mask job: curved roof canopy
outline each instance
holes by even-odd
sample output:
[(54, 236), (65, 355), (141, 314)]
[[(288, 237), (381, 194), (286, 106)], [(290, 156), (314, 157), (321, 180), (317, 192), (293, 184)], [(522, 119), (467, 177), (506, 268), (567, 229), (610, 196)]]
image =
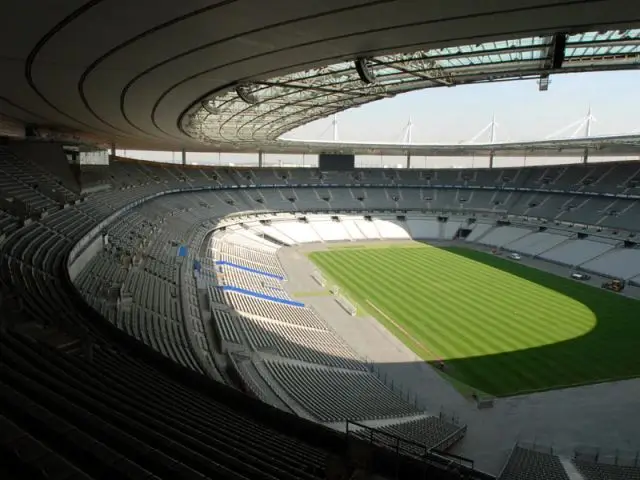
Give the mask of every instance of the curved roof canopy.
[[(9, 122), (33, 125), (46, 131), (133, 148), (211, 150), (278, 148), (280, 134), (314, 119), (375, 100), (415, 89), (537, 77), (543, 90), (550, 75), (564, 72), (639, 68), (640, 3), (636, 0), (451, 0), (443, 3), (420, 0), (325, 0), (321, 1), (261, 0), (24, 0), (3, 3), (0, 10), (0, 130)], [(355, 67), (360, 58), (360, 74)]]
[[(311, 121), (377, 100), (414, 90), (437, 87), (451, 87), (472, 83), (491, 82), (537, 78), (540, 90), (548, 89), (550, 72), (562, 73), (640, 68), (640, 29), (620, 31), (590, 32), (568, 35), (564, 34), (514, 39), (363, 58), (310, 69), (281, 76), (237, 85), (220, 91), (205, 99), (182, 119), (184, 132), (202, 141), (219, 145), (227, 142), (265, 144), (277, 140), (280, 135)], [(554, 53), (562, 51), (562, 59), (556, 59)], [(365, 76), (362, 69), (369, 70)]]

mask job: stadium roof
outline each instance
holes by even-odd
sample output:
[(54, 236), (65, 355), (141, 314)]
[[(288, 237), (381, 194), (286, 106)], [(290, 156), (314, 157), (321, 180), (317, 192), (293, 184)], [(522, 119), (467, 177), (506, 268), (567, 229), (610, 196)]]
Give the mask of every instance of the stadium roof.
[[(466, 156), (531, 157), (539, 156), (548, 157), (583, 157), (587, 151), (594, 156), (603, 157), (640, 156), (640, 135), (611, 136), (518, 142), (455, 144), (419, 144), (351, 142), (305, 141), (288, 140), (262, 144), (260, 150), (267, 153), (313, 154), (320, 153), (335, 153), (361, 155), (397, 155), (462, 157)], [(249, 146), (237, 145), (233, 151), (238, 151)], [(255, 147), (250, 147), (247, 151), (255, 151)]]
[(220, 0), (216, 1), (122, 0), (24, 0), (3, 4), (0, 50), (0, 126), (29, 124), (54, 137), (65, 135), (87, 141), (113, 143), (126, 148), (213, 150), (279, 150), (286, 148), (277, 138), (287, 131), (315, 119), (382, 98), (417, 89), (537, 77), (541, 89), (547, 88), (548, 76), (557, 73), (640, 68), (640, 4), (635, 0), (455, 0), (435, 3), (422, 0), (328, 0), (319, 2), (280, 0)]

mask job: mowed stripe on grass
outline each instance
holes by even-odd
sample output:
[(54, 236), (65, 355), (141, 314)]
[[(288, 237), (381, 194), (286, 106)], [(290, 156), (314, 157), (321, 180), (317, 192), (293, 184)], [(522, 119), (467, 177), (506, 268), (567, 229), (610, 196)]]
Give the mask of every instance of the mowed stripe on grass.
[(368, 311), (415, 352), (427, 361), (445, 359), (450, 376), (479, 390), (496, 395), (505, 395), (636, 376), (640, 373), (640, 363), (637, 355), (640, 321), (631, 321), (640, 303), (490, 255), (465, 249), (442, 249), (425, 246), (420, 248), (353, 248), (312, 253), (310, 257), (328, 276), (338, 283), (361, 308), (367, 308), (369, 301), (384, 314), (369, 307)]

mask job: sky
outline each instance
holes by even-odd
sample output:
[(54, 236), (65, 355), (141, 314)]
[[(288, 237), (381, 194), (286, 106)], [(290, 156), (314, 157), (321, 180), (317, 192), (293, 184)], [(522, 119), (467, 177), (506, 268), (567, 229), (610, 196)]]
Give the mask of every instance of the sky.
[[(640, 71), (623, 71), (579, 74), (553, 75), (548, 91), (540, 92), (536, 81), (529, 80), (495, 83), (465, 85), (451, 88), (435, 88), (417, 91), (372, 103), (338, 114), (338, 135), (340, 140), (377, 141), (401, 141), (410, 116), (413, 124), (412, 143), (455, 143), (471, 140), (490, 123), (494, 114), (497, 124), (496, 141), (517, 141), (542, 139), (548, 136), (569, 136), (578, 128), (564, 129), (570, 124), (584, 120), (590, 108), (594, 119), (591, 129), (592, 135), (640, 132)], [(332, 140), (331, 119), (321, 119), (287, 134), (285, 138)], [(487, 130), (477, 141), (489, 141), (489, 135)]]
[[(570, 137), (578, 130), (579, 136), (584, 136), (586, 119), (589, 109), (594, 119), (591, 123), (591, 135), (640, 133), (640, 71), (623, 71), (557, 75), (552, 76), (548, 91), (540, 92), (536, 81), (529, 80), (469, 85), (447, 88), (435, 88), (412, 92), (372, 103), (340, 113), (337, 117), (338, 125), (338, 139), (342, 141), (401, 142), (405, 137), (409, 118), (412, 123), (412, 143), (435, 143), (488, 142), (490, 138), (488, 126), (495, 115), (496, 126), (495, 137), (497, 141), (518, 141)], [(332, 118), (325, 118), (311, 123), (286, 134), (282, 138), (309, 140), (333, 140)], [(257, 155), (203, 154), (189, 153), (188, 160), (195, 163), (236, 164), (257, 163)], [(460, 167), (484, 166), (488, 159), (431, 158), (415, 158), (413, 166)], [(163, 161), (180, 161), (180, 155), (169, 152), (129, 152), (125, 155), (135, 158)], [(315, 164), (315, 156), (304, 159), (300, 156), (272, 155), (264, 159), (269, 164)], [(398, 166), (404, 161), (395, 157), (364, 158), (356, 158), (357, 166)], [(524, 159), (508, 159), (505, 164), (521, 165)], [(557, 159), (537, 159), (538, 163), (558, 162)], [(567, 158), (566, 163), (580, 160)]]

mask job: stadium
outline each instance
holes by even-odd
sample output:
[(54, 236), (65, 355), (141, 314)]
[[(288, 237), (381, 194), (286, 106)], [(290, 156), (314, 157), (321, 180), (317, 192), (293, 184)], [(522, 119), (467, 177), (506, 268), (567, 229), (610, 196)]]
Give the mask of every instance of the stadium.
[[(0, 479), (319, 479), (635, 480), (640, 479), (640, 135), (591, 135), (591, 112), (570, 137), (497, 142), (492, 120), (483, 142), (419, 143), (412, 141), (411, 119), (400, 142), (339, 141), (337, 113), (425, 89), (535, 80), (541, 93), (554, 88), (551, 79), (567, 74), (637, 70), (640, 66), (640, 8), (635, 1), (462, 0), (439, 5), (403, 0), (298, 2), (233, 0), (191, 2), (25, 1), (1, 6), (3, 24), (0, 74)], [(293, 130), (326, 119), (333, 140), (287, 138)], [(134, 159), (131, 151), (179, 153), (173, 162)], [(252, 156), (252, 165), (189, 161), (200, 158)], [(473, 159), (462, 168), (437, 168), (435, 158)], [(362, 156), (380, 157), (380, 165), (358, 161)], [(272, 158), (302, 158), (292, 165)]]

